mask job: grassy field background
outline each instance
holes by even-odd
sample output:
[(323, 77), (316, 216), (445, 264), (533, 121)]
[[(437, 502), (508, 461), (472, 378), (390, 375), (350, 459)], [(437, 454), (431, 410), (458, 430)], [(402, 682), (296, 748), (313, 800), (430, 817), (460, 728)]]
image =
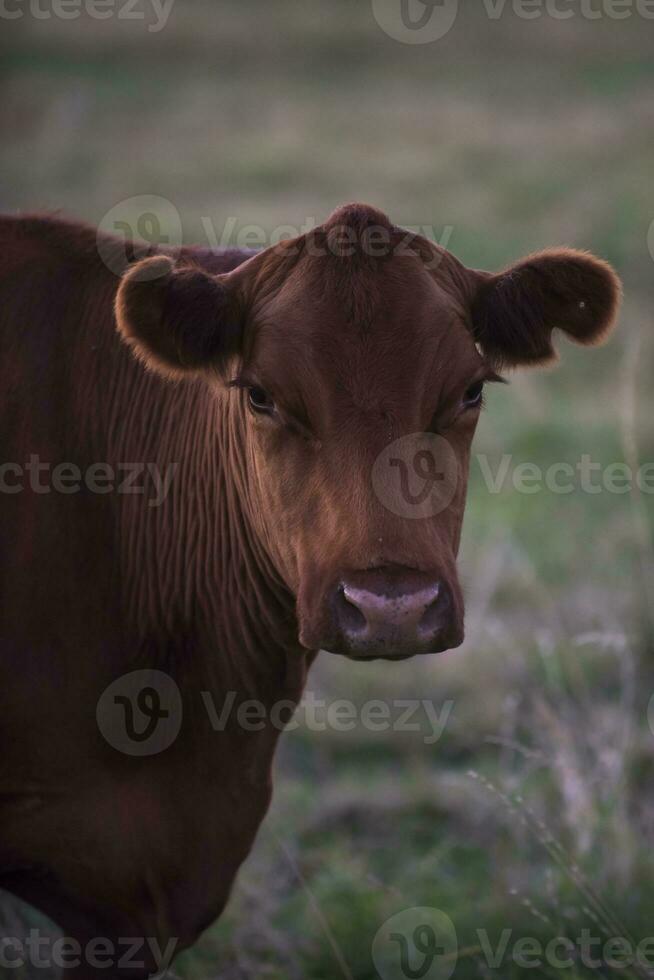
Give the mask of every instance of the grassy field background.
[[(508, 9), (494, 21), (479, 2), (463, 2), (451, 33), (431, 45), (403, 45), (383, 34), (368, 2), (300, 0), (177, 0), (165, 29), (152, 34), (142, 22), (23, 18), (3, 24), (0, 171), (1, 209), (56, 209), (97, 223), (120, 201), (142, 194), (162, 195), (180, 211), (185, 241), (206, 241), (207, 221), (220, 232), (228, 220), (265, 229), (323, 219), (338, 203), (359, 198), (381, 207), (400, 224), (427, 225), (467, 264), (496, 270), (531, 250), (559, 243), (589, 248), (613, 262), (625, 281), (626, 297), (620, 329), (605, 349), (586, 353), (563, 343), (557, 370), (515, 375), (510, 387), (491, 390), (475, 446), (495, 472), (503, 453), (544, 467), (590, 454), (594, 462), (640, 464), (654, 459), (652, 402), (654, 263), (646, 241), (653, 216), (654, 21), (574, 18), (523, 20)], [(572, 965), (526, 969), (510, 953), (519, 937), (620, 936), (636, 943), (654, 935), (654, 737), (646, 715), (654, 687), (653, 497), (637, 493), (518, 494), (510, 485), (491, 495), (478, 462), (473, 464), (461, 564), (468, 606), (466, 646), (437, 658), (367, 667), (321, 655), (308, 685), (317, 698), (427, 698), (450, 713), (441, 739), (427, 745), (428, 730), (378, 733), (298, 730), (285, 735), (277, 765), (275, 800), (225, 916), (174, 968), (186, 980), (378, 980), (370, 949), (381, 923), (403, 909), (425, 905), (445, 911), (456, 927), (460, 951), (454, 978), (647, 977), (642, 967)], [(508, 950), (499, 968), (488, 964), (478, 930), (486, 930), (493, 949), (509, 929)], [(27, 914), (8, 899), (3, 905), (6, 924)]]

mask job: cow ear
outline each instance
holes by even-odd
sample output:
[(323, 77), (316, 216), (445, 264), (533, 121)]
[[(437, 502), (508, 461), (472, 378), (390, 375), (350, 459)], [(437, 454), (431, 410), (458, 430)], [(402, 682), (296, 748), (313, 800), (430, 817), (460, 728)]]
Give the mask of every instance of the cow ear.
[(499, 366), (544, 364), (556, 359), (557, 355), (552, 343), (552, 331), (557, 328), (563, 331), (574, 341), (583, 345), (594, 345), (603, 342), (615, 324), (621, 296), (620, 280), (608, 264), (588, 253), (569, 249), (551, 249), (532, 255), (500, 274), (477, 273), (476, 293), (472, 304), (472, 328), (476, 340), (489, 360)]
[(240, 318), (228, 284), (229, 276), (212, 276), (193, 266), (176, 267), (172, 259), (166, 256), (154, 256), (136, 263), (124, 275), (116, 296), (115, 311), (118, 330), (124, 340), (147, 366), (158, 373), (170, 377), (180, 377), (218, 365), (237, 350), (240, 338)]

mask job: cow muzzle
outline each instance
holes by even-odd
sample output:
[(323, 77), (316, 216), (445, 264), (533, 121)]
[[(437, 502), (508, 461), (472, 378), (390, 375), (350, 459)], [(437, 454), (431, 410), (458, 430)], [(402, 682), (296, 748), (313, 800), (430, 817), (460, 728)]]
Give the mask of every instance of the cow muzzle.
[(341, 581), (332, 600), (332, 613), (336, 639), (329, 649), (356, 659), (405, 659), (419, 653), (439, 652), (459, 645), (463, 639), (462, 618), (457, 610), (452, 591), (445, 581), (415, 570), (389, 566), (349, 574)]

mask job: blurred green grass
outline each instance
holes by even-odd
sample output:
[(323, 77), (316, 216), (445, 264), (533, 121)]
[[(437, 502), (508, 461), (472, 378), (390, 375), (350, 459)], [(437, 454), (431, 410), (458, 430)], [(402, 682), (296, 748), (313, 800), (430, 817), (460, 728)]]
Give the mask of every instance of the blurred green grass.
[[(384, 208), (399, 224), (431, 226), (437, 237), (451, 227), (448, 247), (469, 265), (495, 269), (534, 249), (562, 243), (592, 249), (615, 263), (627, 286), (622, 326), (605, 350), (584, 352), (563, 343), (557, 369), (514, 376), (510, 387), (491, 390), (475, 447), (497, 467), (503, 453), (543, 466), (589, 454), (598, 463), (651, 461), (654, 449), (650, 390), (653, 267), (647, 244), (652, 204), (654, 88), (651, 21), (487, 19), (481, 5), (466, 1), (451, 33), (431, 46), (403, 46), (382, 34), (367, 3), (307, 0), (177, 1), (165, 30), (150, 35), (140, 23), (117, 21), (14, 21), (0, 37), (3, 87), (0, 207), (61, 210), (97, 223), (114, 204), (135, 194), (163, 194), (180, 210), (186, 241), (206, 241), (202, 217), (220, 231), (228, 218), (267, 229), (323, 218), (342, 201), (361, 199)], [(493, 971), (480, 953), (477, 930), (487, 930), (493, 947), (504, 929), (526, 936), (630, 934), (637, 941), (653, 933), (654, 736), (647, 725), (647, 704), (654, 687), (652, 664), (652, 497), (614, 494), (488, 493), (478, 463), (473, 462), (461, 562), (468, 605), (466, 646), (436, 659), (364, 667), (321, 655), (308, 685), (321, 698), (426, 698), (455, 705), (441, 740), (426, 746), (421, 734), (295, 731), (285, 736), (277, 766), (274, 804), (224, 918), (175, 968), (187, 980), (376, 978), (370, 943), (384, 920), (402, 908), (436, 906), (453, 918), (462, 950), (454, 978), (554, 976), (572, 980), (596, 974), (579, 963), (569, 970), (527, 971), (509, 960)], [(633, 974), (604, 967), (601, 976)]]

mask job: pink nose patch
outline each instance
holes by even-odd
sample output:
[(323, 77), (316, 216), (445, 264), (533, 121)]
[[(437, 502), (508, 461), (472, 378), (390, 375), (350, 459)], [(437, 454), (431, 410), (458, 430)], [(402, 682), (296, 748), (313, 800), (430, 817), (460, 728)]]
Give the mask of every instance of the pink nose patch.
[(360, 612), (363, 619), (359, 632), (362, 639), (375, 636), (383, 629), (394, 628), (399, 632), (420, 634), (422, 622), (428, 609), (436, 602), (440, 591), (438, 583), (409, 593), (390, 596), (345, 584), (343, 588), (343, 594), (348, 603)]

